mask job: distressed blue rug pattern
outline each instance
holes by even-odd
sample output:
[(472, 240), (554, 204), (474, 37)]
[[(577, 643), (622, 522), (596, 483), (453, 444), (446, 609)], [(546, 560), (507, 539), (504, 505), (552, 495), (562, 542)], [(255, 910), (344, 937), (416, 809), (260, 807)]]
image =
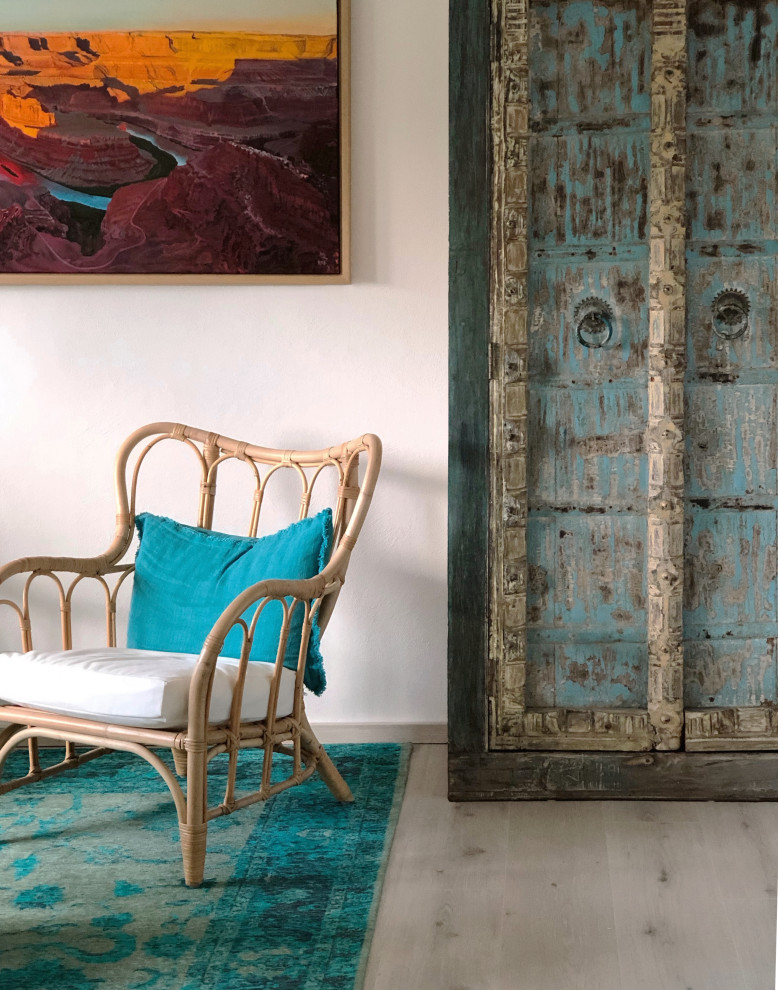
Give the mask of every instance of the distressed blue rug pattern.
[[(389, 744), (328, 746), (328, 751), (354, 793), (355, 804), (341, 804), (334, 799), (317, 775), (301, 786), (209, 824), (205, 885), (196, 890), (184, 886), (175, 811), (164, 783), (144, 761), (127, 754), (111, 754), (75, 770), (0, 797), (0, 989), (7, 990), (357, 990), (361, 985), (383, 874), (405, 784), (410, 747)], [(261, 754), (247, 751), (241, 755), (242, 772), (255, 780), (261, 769)], [(212, 795), (219, 795), (227, 760), (219, 756), (211, 765)], [(26, 772), (26, 754), (14, 755), (4, 776)]]

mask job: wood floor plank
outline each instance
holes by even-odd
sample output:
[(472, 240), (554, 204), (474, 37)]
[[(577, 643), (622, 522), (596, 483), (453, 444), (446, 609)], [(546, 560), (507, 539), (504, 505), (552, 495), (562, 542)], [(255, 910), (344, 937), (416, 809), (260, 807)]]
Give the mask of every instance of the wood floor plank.
[(488, 807), (449, 804), (446, 798), (445, 747), (419, 747), (412, 760), (408, 786), (388, 870), (365, 982), (365, 990), (394, 990), (398, 987), (456, 987), (469, 990), (492, 990), (495, 984), (472, 946), (472, 933), (477, 930), (479, 938), (493, 944), (501, 938), (501, 887), (505, 883), (509, 805), (496, 803)]
[(775, 879), (778, 872), (778, 805), (674, 802), (523, 802), (449, 803), (446, 796), (446, 747), (427, 744), (414, 749), (407, 789), (391, 855), (363, 990), (672, 990), (773, 990), (775, 941)]
[(510, 856), (505, 900), (506, 916), (506, 936), (497, 950), (501, 954), (500, 987), (521, 990), (592, 990), (622, 990), (619, 971), (606, 844), (600, 803), (581, 802), (537, 803), (512, 803), (511, 808)]
[(486, 959), (483, 953), (473, 953), (472, 932), (478, 931), (483, 944), (500, 945), (506, 940), (504, 901), (509, 859), (512, 851), (509, 846), (509, 828), (510, 804), (494, 802), (491, 807), (474, 809), (470, 804), (452, 804), (446, 840), (449, 853), (445, 875), (440, 877), (445, 883), (445, 915), (438, 918), (447, 938), (447, 957), (442, 970), (442, 987), (464, 987), (468, 990), (499, 990), (496, 953)]
[(687, 803), (666, 806), (635, 803), (608, 802), (603, 806), (619, 957), (623, 985), (636, 990), (747, 990), (746, 979), (728, 921), (728, 914), (715, 877), (715, 852), (701, 839), (700, 806), (704, 817), (706, 806)]
[(440, 840), (441, 825), (445, 828), (448, 812), (445, 775), (442, 771), (441, 754), (445, 747), (415, 747), (412, 755), (406, 791), (389, 862), (365, 979), (365, 990), (387, 990), (393, 986), (411, 987), (419, 984), (420, 971), (426, 968), (424, 977), (432, 986), (441, 985), (434, 969), (440, 967), (440, 957), (445, 956), (438, 921), (441, 876), (445, 869), (445, 851)]
[(710, 803), (700, 807), (702, 841), (715, 855), (712, 872), (725, 908), (728, 924), (742, 968), (748, 990), (773, 990), (776, 928), (776, 877), (778, 873), (778, 807), (774, 804), (748, 804)]

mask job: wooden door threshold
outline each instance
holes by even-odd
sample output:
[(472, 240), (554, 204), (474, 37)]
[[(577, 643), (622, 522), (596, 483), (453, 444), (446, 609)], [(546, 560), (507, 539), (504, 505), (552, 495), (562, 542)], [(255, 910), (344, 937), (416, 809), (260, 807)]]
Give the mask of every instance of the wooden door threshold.
[(778, 752), (671, 752), (634, 753), (596, 752), (537, 752), (493, 752), (470, 754), (449, 753), (449, 799), (454, 801), (537, 800), (583, 800), (778, 801)]

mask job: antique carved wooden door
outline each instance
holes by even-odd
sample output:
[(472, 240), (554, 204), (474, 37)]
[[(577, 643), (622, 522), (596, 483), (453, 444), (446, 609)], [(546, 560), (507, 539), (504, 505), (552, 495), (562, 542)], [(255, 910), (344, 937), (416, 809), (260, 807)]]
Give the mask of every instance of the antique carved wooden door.
[(687, 749), (768, 748), (778, 746), (778, 723), (775, 719), (776, 675), (776, 382), (776, 175), (778, 2), (691, 5), (688, 40), (687, 162), (686, 409), (686, 507), (684, 645), (685, 740)]
[[(778, 329), (776, 159), (778, 152), (778, 0), (494, 0), (490, 23), (489, 306), (488, 395), (482, 407), (470, 400), (471, 416), (488, 407), (488, 522), (482, 694), (472, 700), (476, 677), (451, 643), (452, 678), (468, 681), (466, 704), (452, 682), (452, 794), (456, 796), (570, 796), (755, 797), (778, 796), (777, 587), (776, 576)], [(471, 297), (478, 299), (477, 224), (457, 226), (457, 168), (452, 162), (452, 415), (455, 420), (459, 353), (478, 312), (463, 305), (462, 279), (469, 272)], [(486, 29), (473, 10), (452, 11), (453, 103), (467, 95), (467, 71), (453, 69), (460, 28)], [(465, 600), (452, 591), (452, 632), (464, 626)], [(467, 476), (469, 451), (458, 459), (454, 442), (453, 477)], [(452, 150), (461, 141), (453, 116)]]
[(648, 477), (645, 438), (648, 425), (649, 177), (651, 26), (645, 3), (589, 4), (552, 2), (533, 5), (529, 52), (527, 396), (528, 400), (526, 528), (527, 572), (525, 710), (539, 714), (494, 724), (495, 742), (507, 734), (520, 746), (572, 745), (645, 750), (651, 745), (648, 715), (647, 544)]

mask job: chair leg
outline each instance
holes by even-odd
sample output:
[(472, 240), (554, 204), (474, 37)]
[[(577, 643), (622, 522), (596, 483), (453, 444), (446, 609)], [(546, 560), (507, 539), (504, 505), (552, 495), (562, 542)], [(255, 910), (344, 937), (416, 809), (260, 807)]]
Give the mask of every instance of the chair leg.
[(354, 797), (349, 787), (316, 737), (304, 712), (300, 721), (303, 746), (318, 757), (317, 769), (332, 794), (340, 801), (348, 803), (354, 802)]
[(181, 845), (185, 883), (189, 887), (195, 888), (201, 886), (203, 879), (206, 854), (207, 830), (207, 823), (195, 825), (189, 825), (185, 823), (179, 823)]
[(187, 822), (179, 822), (180, 836), (185, 882), (188, 887), (199, 887), (203, 880), (206, 853), (207, 825), (205, 810), (207, 806), (207, 756), (205, 750), (201, 752), (186, 752), (187, 774)]
[(319, 760), (317, 766), (319, 772), (332, 794), (340, 801), (348, 803), (354, 802), (354, 797), (349, 787), (322, 746), (319, 756)]
[[(23, 729), (24, 725), (15, 723), (7, 726), (4, 730), (0, 730), (0, 778), (2, 778), (3, 771), (8, 757), (15, 747), (13, 740), (16, 733)], [(4, 793), (9, 790), (14, 789), (11, 781), (7, 781), (5, 785), (0, 786), (0, 794)]]

